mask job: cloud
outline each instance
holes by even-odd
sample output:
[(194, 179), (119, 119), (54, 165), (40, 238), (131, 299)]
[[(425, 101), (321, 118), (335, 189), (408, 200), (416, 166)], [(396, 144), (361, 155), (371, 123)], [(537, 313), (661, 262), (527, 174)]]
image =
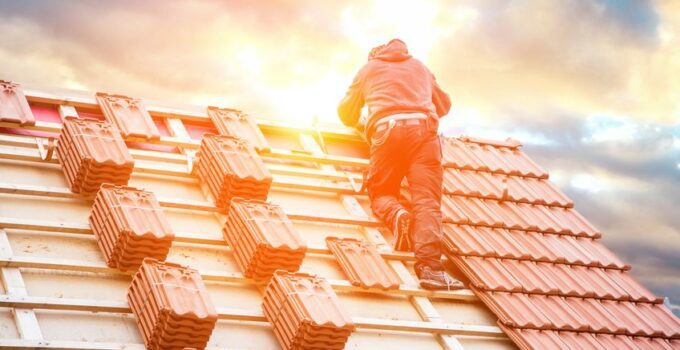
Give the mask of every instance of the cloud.
[(680, 10), (680, 2), (673, 0), (551, 0), (517, 1), (493, 0), (371, 1), (332, 2), (278, 0), (264, 4), (248, 1), (105, 1), (0, 1), (0, 76), (33, 86), (74, 88), (121, 93), (143, 98), (203, 105), (211, 104), (241, 108), (257, 116), (307, 123), (316, 115), (325, 121), (336, 121), (335, 108), (346, 87), (365, 60), (370, 47), (396, 36), (406, 39), (415, 55), (428, 64), (445, 90), (451, 93), (454, 105), (451, 115), (442, 121), (442, 129), (451, 135), (460, 133), (497, 138), (512, 136), (526, 142), (525, 150), (551, 173), (551, 177), (575, 202), (578, 210), (604, 232), (604, 242), (633, 266), (633, 274), (658, 294), (669, 296), (676, 305), (680, 300), (680, 265), (676, 259), (680, 250), (680, 181)]

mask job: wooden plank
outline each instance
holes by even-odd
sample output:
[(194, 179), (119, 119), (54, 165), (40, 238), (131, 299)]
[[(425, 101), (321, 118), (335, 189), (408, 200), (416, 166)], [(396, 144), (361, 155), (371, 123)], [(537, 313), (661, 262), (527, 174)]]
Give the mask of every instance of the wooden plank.
[[(38, 196), (58, 198), (65, 198), (84, 201), (91, 201), (91, 199), (72, 193), (68, 188), (40, 186), (0, 183), (0, 193), (20, 195)], [(349, 216), (332, 216), (318, 215), (301, 212), (292, 212), (289, 210), (285, 213), (293, 220), (321, 222), (340, 224), (370, 226), (383, 226), (380, 222), (368, 219), (359, 219)], [(158, 197), (161, 207), (214, 212), (223, 212), (224, 210), (216, 207), (208, 202), (197, 201), (172, 198)]]
[[(298, 153), (283, 149), (271, 149), (270, 151), (261, 153), (262, 156), (283, 159), (313, 162), (323, 164), (329, 164), (361, 167), (365, 167), (369, 163), (365, 159), (341, 156), (331, 156), (327, 155), (321, 156), (315, 156), (304, 153)], [(193, 149), (197, 150), (200, 146), (200, 142), (195, 140), (186, 140), (175, 137), (161, 136), (159, 140), (150, 140), (138, 137), (127, 137), (125, 141), (142, 143), (163, 145), (188, 149)], [(61, 124), (41, 121), (36, 121), (36, 124), (32, 126), (22, 126), (18, 123), (6, 122), (0, 122), (0, 128), (29, 130), (56, 133), (60, 133), (61, 129)]]
[[(29, 308), (14, 308), (12, 312), (19, 335), (23, 339), (30, 339), (37, 340), (44, 339), (34, 311)], [(19, 269), (15, 267), (4, 267), (0, 269), (0, 274), (6, 295), (22, 297), (27, 295), (26, 287), (23, 278)], [(9, 257), (13, 255), (11, 246), (5, 231), (0, 228), (0, 258)]]
[[(9, 257), (0, 257), (0, 266), (4, 267), (19, 268), (31, 268), (51, 270), (71, 271), (101, 273), (116, 275), (131, 275), (133, 272), (126, 273), (109, 267), (102, 262), (95, 262), (64, 259), (37, 257), (13, 256)], [(352, 285), (346, 280), (328, 279), (333, 289), (339, 292), (357, 292), (373, 294), (386, 295), (423, 296), (462, 301), (472, 301), (478, 299), (471, 290), (453, 291), (430, 291), (419, 288), (413, 285), (405, 284), (401, 285), (399, 289), (394, 290), (368, 289)], [(258, 284), (257, 282), (245, 277), (240, 273), (234, 272), (212, 271), (199, 271), (205, 281), (222, 282), (229, 282), (253, 284)]]
[[(354, 129), (345, 127), (341, 125), (330, 127), (323, 126), (311, 128), (301, 125), (295, 125), (289, 122), (260, 118), (255, 120), (259, 127), (264, 131), (272, 133), (286, 134), (295, 133), (308, 133), (310, 134), (320, 132), (326, 136), (342, 140), (354, 142), (363, 142), (362, 138)], [(59, 91), (50, 91), (31, 89), (24, 89), (24, 92), (29, 102), (57, 105), (65, 105), (93, 109), (99, 109), (98, 105), (94, 97), (75, 97), (67, 92)], [(145, 103), (147, 109), (152, 116), (159, 117), (171, 118), (209, 123), (210, 120), (205, 111), (206, 107), (198, 107), (191, 109), (160, 106)]]
[[(412, 321), (404, 321), (374, 318), (355, 317), (351, 318), (358, 329), (368, 329), (398, 331), (406, 332), (435, 333), (504, 338), (504, 333), (497, 326), (469, 325)], [(132, 313), (128, 303), (124, 301), (114, 301), (83, 299), (61, 298), (44, 297), (0, 295), (0, 307), (28, 308), (37, 309), (119, 313)], [(218, 318), (222, 320), (230, 320), (260, 322), (267, 322), (264, 316), (260, 310), (247, 310), (231, 308), (217, 308)]]

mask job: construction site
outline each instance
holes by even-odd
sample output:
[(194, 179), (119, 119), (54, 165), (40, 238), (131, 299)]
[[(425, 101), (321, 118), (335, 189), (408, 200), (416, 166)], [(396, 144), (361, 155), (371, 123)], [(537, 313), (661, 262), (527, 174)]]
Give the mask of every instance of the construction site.
[[(239, 110), (217, 107), (147, 103), (139, 97), (104, 93), (77, 93), (65, 90), (34, 90), (17, 82), (0, 82), (0, 349), (443, 349), (680, 349), (680, 322), (658, 296), (630, 276), (631, 267), (601, 243), (602, 233), (550, 179), (549, 173), (526, 154), (519, 139), (491, 140), (467, 136), (442, 138), (444, 175), (443, 198), (445, 265), (448, 272), (465, 283), (465, 289), (432, 291), (419, 287), (413, 268), (414, 254), (392, 250), (394, 236), (372, 214), (361, 176), (368, 163), (368, 145), (356, 131), (348, 128), (309, 127), (261, 119)], [(405, 185), (402, 198), (410, 198)]]

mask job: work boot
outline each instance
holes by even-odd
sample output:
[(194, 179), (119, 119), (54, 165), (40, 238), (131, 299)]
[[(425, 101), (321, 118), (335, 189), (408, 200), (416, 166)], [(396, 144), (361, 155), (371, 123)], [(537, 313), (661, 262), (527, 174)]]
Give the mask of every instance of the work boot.
[(398, 251), (407, 252), (413, 252), (413, 245), (411, 236), (410, 231), (410, 226), (411, 216), (409, 212), (405, 210), (400, 210), (400, 212), (396, 215), (393, 226), (394, 244), (394, 250)]
[(428, 266), (423, 266), (416, 269), (416, 273), (420, 281), (420, 286), (425, 289), (432, 290), (446, 290), (450, 291), (464, 289), (465, 287), (462, 282), (449, 276), (447, 272), (443, 270), (434, 270)]

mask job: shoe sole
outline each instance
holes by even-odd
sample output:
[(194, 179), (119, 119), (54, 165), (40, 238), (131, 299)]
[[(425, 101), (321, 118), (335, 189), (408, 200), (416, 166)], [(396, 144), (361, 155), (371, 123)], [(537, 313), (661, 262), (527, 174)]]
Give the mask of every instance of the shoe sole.
[[(409, 252), (413, 251), (413, 245), (409, 234), (410, 224), (410, 218), (407, 217), (407, 219), (403, 219), (399, 218), (395, 244), (394, 248), (396, 251)], [(407, 214), (401, 214), (404, 215), (409, 215)]]
[(429, 290), (442, 290), (453, 291), (465, 289), (465, 286), (461, 284), (446, 285), (438, 283), (432, 283), (425, 281), (420, 281), (419, 285), (420, 283), (421, 288)]

